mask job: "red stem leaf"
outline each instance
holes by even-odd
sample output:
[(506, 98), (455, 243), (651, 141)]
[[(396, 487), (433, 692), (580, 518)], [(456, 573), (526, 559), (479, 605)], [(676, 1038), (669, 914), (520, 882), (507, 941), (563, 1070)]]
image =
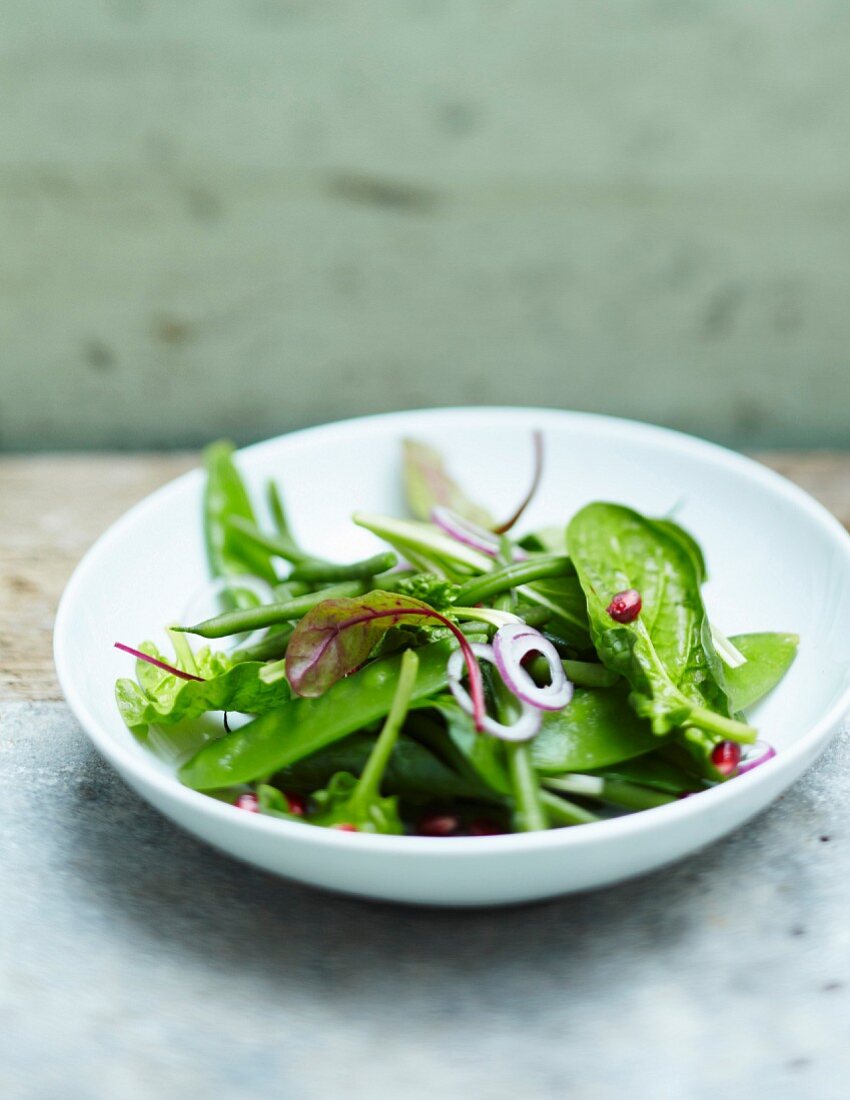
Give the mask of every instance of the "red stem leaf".
[(134, 648), (128, 646), (119, 642), (115, 642), (114, 647), (181, 679), (189, 681), (203, 681), (204, 678), (196, 675), (190, 674)]

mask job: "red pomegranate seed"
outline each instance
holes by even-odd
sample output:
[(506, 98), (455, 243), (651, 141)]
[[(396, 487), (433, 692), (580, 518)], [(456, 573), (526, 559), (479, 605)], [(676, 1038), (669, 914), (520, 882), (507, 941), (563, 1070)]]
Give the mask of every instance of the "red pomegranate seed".
[(606, 610), (610, 617), (619, 623), (629, 623), (634, 621), (641, 612), (642, 602), (640, 593), (635, 589), (629, 589), (616, 594), (611, 601)]
[(447, 813), (432, 813), (421, 816), (416, 829), (422, 836), (437, 837), (445, 837), (456, 833), (459, 826), (459, 818), (455, 815)]
[(333, 829), (345, 832), (358, 832), (358, 827), (350, 823), (340, 823), (329, 826)]
[(287, 792), (285, 795), (290, 813), (297, 816), (305, 816), (306, 812), (306, 800), (300, 794)]
[(255, 793), (248, 792), (238, 796), (234, 804), (238, 808), (250, 812), (259, 813), (259, 800)]
[(735, 742), (727, 740), (718, 743), (712, 750), (711, 759), (713, 765), (722, 776), (729, 776), (734, 773), (741, 759), (741, 746)]
[(472, 836), (482, 836), (501, 835), (506, 832), (499, 824), (490, 819), (480, 818), (472, 821), (469, 825), (469, 831)]

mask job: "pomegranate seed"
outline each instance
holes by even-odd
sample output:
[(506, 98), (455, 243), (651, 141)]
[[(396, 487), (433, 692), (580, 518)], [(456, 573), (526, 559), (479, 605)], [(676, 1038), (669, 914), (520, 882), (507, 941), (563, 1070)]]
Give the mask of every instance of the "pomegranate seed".
[(711, 762), (720, 774), (728, 777), (734, 773), (741, 759), (741, 746), (735, 742), (726, 740), (718, 743), (713, 749), (711, 755)]
[(237, 797), (234, 804), (237, 808), (250, 812), (259, 813), (259, 802), (258, 797), (253, 792), (244, 793)]
[(329, 826), (333, 829), (345, 832), (358, 832), (358, 827), (350, 823), (340, 823)]
[(297, 816), (305, 816), (306, 812), (306, 800), (300, 794), (287, 792), (285, 795), (290, 813)]
[(629, 623), (634, 621), (641, 612), (642, 602), (640, 593), (635, 589), (629, 589), (616, 594), (611, 601), (606, 610), (610, 617), (619, 623)]
[(480, 836), (503, 835), (505, 831), (499, 824), (490, 819), (480, 818), (472, 821), (469, 826), (469, 831), (472, 836)]
[(430, 813), (422, 816), (419, 821), (417, 827), (419, 833), (424, 836), (437, 837), (445, 837), (456, 833), (459, 826), (459, 820), (456, 815), (445, 813)]

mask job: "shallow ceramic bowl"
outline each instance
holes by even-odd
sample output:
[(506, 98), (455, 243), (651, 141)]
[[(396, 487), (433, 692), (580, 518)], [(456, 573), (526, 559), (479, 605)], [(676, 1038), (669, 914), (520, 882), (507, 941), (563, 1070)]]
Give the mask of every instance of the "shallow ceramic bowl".
[(374, 551), (374, 539), (347, 519), (354, 509), (403, 515), (398, 444), (406, 434), (427, 440), (442, 450), (471, 493), (500, 515), (522, 496), (529, 474), (529, 432), (538, 427), (546, 436), (546, 469), (539, 492), (522, 523), (525, 528), (563, 523), (580, 507), (595, 498), (623, 502), (654, 515), (677, 509), (677, 518), (697, 535), (705, 550), (711, 576), (705, 595), (713, 620), (728, 634), (759, 630), (797, 631), (802, 640), (798, 659), (779, 688), (754, 713), (754, 722), (779, 752), (774, 761), (697, 797), (600, 823), (534, 834), (448, 839), (347, 834), (246, 813), (181, 786), (170, 769), (134, 740), (119, 717), (112, 694), (116, 676), (132, 674), (128, 658), (112, 648), (113, 641), (158, 638), (207, 574), (201, 532), (202, 474), (195, 470), (158, 491), (134, 508), (104, 534), (81, 562), (64, 592), (55, 627), (55, 661), (65, 697), (96, 746), (133, 788), (174, 821), (214, 846), (271, 871), (334, 890), (410, 903), (469, 905), (513, 903), (614, 883), (690, 854), (745, 822), (785, 790), (821, 752), (850, 706), (850, 538), (834, 518), (800, 489), (744, 457), (690, 437), (638, 423), (584, 414), (528, 409), (449, 409), (396, 414), (352, 420), (288, 435), (245, 449), (238, 460), (259, 501), (266, 477), (279, 478), (301, 539), (322, 554), (342, 560)]

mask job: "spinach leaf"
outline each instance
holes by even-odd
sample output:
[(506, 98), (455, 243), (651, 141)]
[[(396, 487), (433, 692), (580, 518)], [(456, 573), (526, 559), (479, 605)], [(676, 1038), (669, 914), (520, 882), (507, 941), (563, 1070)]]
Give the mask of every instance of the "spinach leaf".
[[(721, 665), (713, 646), (692, 552), (682, 539), (631, 509), (616, 504), (596, 503), (584, 507), (568, 524), (567, 546), (587, 600), (591, 635), (601, 661), (625, 677), (633, 689), (629, 700), (639, 715), (649, 720), (656, 735), (686, 724), (715, 736), (751, 741), (756, 732), (731, 718)], [(642, 613), (631, 622), (618, 622), (607, 612), (608, 605), (617, 592), (634, 588), (642, 595)]]
[(730, 640), (747, 659), (746, 663), (736, 668), (726, 669), (726, 679), (732, 706), (735, 711), (746, 710), (775, 687), (783, 677), (795, 659), (799, 644), (799, 635), (784, 633), (754, 633), (735, 636)]

